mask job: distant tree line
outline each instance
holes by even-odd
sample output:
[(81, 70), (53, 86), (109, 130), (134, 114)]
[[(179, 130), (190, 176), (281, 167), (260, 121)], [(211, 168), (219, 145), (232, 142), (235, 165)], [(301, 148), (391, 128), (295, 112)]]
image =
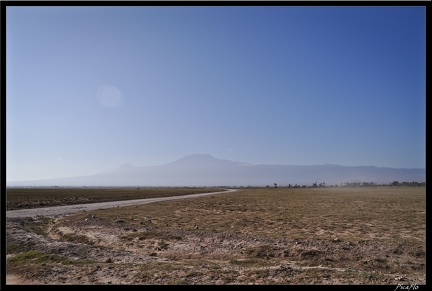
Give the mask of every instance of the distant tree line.
[[(341, 183), (340, 185), (334, 184), (336, 185), (328, 185), (326, 186), (326, 182), (317, 183), (319, 182), (312, 183), (312, 186), (300, 185), (296, 184), (292, 185), (293, 184), (287, 184), (289, 185), (284, 187), (293, 188), (308, 188), (312, 187), (313, 188), (324, 187), (365, 187), (386, 186), (417, 186), (415, 187), (425, 186), (425, 182), (418, 182), (414, 181), (410, 182), (405, 182), (393, 181), (393, 182), (386, 184), (379, 184), (375, 182), (349, 182)], [(277, 188), (277, 184), (275, 182), (273, 187)], [(268, 184), (266, 187), (270, 187)]]
[(391, 186), (425, 186), (425, 182), (414, 182), (416, 181), (409, 182), (405, 182), (393, 181), (391, 184)]
[(404, 182), (394, 181), (388, 184), (378, 184), (374, 182), (358, 182), (342, 183), (341, 186), (344, 187), (359, 187), (378, 186), (415, 186), (419, 187), (421, 186), (425, 186), (425, 182), (418, 182), (414, 181), (410, 182)]
[[(364, 187), (387, 186), (414, 186), (418, 187), (425, 186), (426, 182), (418, 182), (414, 181), (410, 182), (402, 181), (404, 182), (395, 181), (385, 184), (379, 184), (375, 182), (349, 182), (341, 183), (340, 185), (336, 184), (332, 185), (328, 185), (324, 182), (318, 183), (319, 182), (312, 183), (312, 186), (301, 185), (295, 184), (294, 185), (290, 184), (286, 186), (281, 186), (276, 183), (273, 184), (275, 188), (281, 187), (292, 188), (307, 188), (330, 187)], [(239, 187), (242, 188), (246, 187), (247, 188), (256, 188), (261, 186), (233, 186), (233, 188)], [(218, 187), (229, 188), (232, 186), (219, 186)], [(265, 188), (270, 188), (270, 185), (266, 185)]]

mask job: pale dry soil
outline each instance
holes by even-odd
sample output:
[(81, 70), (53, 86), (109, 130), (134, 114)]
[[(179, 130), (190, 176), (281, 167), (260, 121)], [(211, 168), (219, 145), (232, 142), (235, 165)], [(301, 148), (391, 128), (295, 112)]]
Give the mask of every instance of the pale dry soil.
[[(368, 227), (360, 228), (354, 223), (347, 223), (343, 233), (331, 227), (303, 225), (303, 235), (296, 235), (288, 230), (281, 230), (286, 222), (275, 219), (270, 223), (251, 217), (248, 209), (236, 209), (231, 221), (225, 222), (235, 231), (218, 231), (221, 226), (209, 222), (213, 216), (223, 218), (229, 210), (215, 207), (215, 197), (200, 198), (201, 204), (191, 209), (192, 201), (175, 202), (175, 208), (164, 217), (152, 216), (157, 207), (168, 207), (170, 202), (131, 207), (120, 217), (108, 209), (80, 213), (64, 217), (8, 218), (7, 223), (7, 242), (9, 246), (16, 246), (18, 250), (8, 252), (8, 261), (28, 251), (41, 251), (51, 258), (39, 264), (30, 257), (25, 265), (9, 263), (7, 269), (9, 284), (116, 284), (123, 285), (210, 284), (214, 285), (233, 284), (350, 284), (393, 285), (426, 284), (425, 235), (424, 225), (414, 228), (407, 228), (401, 235), (404, 241), (377, 238), (382, 230), (367, 232)], [(302, 224), (298, 221), (296, 233), (301, 233)], [(223, 205), (231, 199), (226, 195), (226, 201), (222, 200), (216, 205)], [(61, 261), (55, 260), (55, 255), (61, 256)], [(292, 229), (294, 224), (289, 224), (288, 228)], [(209, 214), (207, 220), (203, 213)]]

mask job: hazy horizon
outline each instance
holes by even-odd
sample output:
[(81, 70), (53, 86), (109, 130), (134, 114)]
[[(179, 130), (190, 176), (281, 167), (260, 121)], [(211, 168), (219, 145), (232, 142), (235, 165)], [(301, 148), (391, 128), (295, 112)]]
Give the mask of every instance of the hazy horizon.
[(365, 183), (377, 185), (383, 185), (390, 184), (396, 181), (403, 183), (425, 183), (425, 169), (414, 168), (410, 169), (402, 168), (392, 168), (369, 166), (314, 165), (284, 165), (254, 164), (215, 158), (208, 154), (192, 154), (163, 165), (138, 167), (127, 163), (116, 168), (89, 175), (38, 180), (16, 181), (7, 181), (8, 187), (21, 186), (31, 186), (94, 187), (183, 187), (223, 187), (263, 186), (275, 183), (281, 186), (298, 185), (311, 186), (318, 183), (330, 186), (349, 183)]
[(36, 180), (91, 175), (129, 163), (138, 167), (163, 165), (192, 154), (209, 154), (218, 159), (255, 164), (368, 166), (398, 168), (426, 168), (426, 50), (425, 8), (420, 6), (298, 6), (223, 6), (219, 7), (143, 6), (6, 6), (6, 181)]
[[(378, 167), (373, 165), (355, 166), (350, 166), (335, 164), (314, 164), (306, 165), (284, 164), (274, 164), (258, 163), (260, 164), (249, 163), (245, 161), (235, 161), (224, 159), (220, 159), (210, 154), (204, 153), (199, 154), (192, 154), (184, 156), (170, 162), (162, 164), (148, 165), (143, 166), (134, 164), (130, 162), (126, 162), (114, 168), (107, 169), (97, 172), (84, 175), (66, 176), (53, 178), (53, 179), (72, 178), (76, 177), (98, 175), (106, 173), (111, 171), (124, 170), (128, 170), (150, 168), (156, 168), (161, 167), (168, 166), (174, 163), (191, 158), (202, 157), (209, 157), (216, 160), (220, 161), (229, 162), (235, 163), (243, 165), (256, 166), (301, 166), (312, 166), (310, 167), (319, 166), (326, 166), (349, 167), (365, 167), (397, 169), (415, 170), (413, 169), (425, 170), (425, 167), (421, 168), (405, 168), (383, 167)], [(46, 179), (41, 179), (19, 180), (10, 180), (7, 182), (12, 182), (33, 181), (48, 180), (52, 178), (48, 178)], [(419, 180), (414, 182), (424, 182)]]

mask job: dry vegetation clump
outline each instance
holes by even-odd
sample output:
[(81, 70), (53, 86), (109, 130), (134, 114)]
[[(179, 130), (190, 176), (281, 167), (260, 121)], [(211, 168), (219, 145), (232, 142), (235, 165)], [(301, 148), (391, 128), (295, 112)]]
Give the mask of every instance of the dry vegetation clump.
[[(281, 188), (259, 189), (246, 189), (233, 193), (120, 208), (84, 212), (59, 219), (50, 223), (43, 222), (44, 230), (23, 249), (14, 250), (15, 241), (9, 240), (8, 250), (10, 257), (7, 263), (8, 270), (15, 271), (22, 267), (27, 276), (43, 284), (65, 283), (74, 284), (383, 284), (426, 284), (426, 248), (425, 187), (367, 187), (361, 188), (317, 188), (295, 189)], [(12, 260), (23, 254), (43, 257), (44, 263), (28, 259)], [(20, 227), (11, 227), (16, 232), (28, 230), (28, 225), (36, 222), (22, 221)], [(50, 254), (56, 254), (65, 259), (49, 258)], [(61, 249), (61, 243), (68, 244)], [(76, 274), (69, 277), (64, 274)]]

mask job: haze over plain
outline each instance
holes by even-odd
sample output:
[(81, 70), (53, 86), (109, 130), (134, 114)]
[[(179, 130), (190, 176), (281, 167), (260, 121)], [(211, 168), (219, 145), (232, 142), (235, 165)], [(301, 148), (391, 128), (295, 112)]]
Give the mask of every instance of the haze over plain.
[(79, 176), (40, 180), (20, 181), (10, 181), (8, 186), (13, 187), (41, 186), (56, 187), (62, 186), (69, 187), (174, 187), (244, 187), (255, 186), (262, 187), (266, 186), (293, 187), (356, 185), (389, 185), (395, 182), (403, 184), (409, 183), (413, 186), (425, 183), (426, 176), (425, 169), (413, 169), (357, 166), (353, 167), (333, 165), (323, 165), (309, 166), (250, 164), (218, 159), (207, 154), (196, 154), (187, 156), (167, 164), (158, 166), (137, 167), (127, 163), (117, 168), (92, 175)]
[(168, 6), (110, 7), (71, 6), (67, 7), (9, 6), (7, 10), (6, 35), (6, 181), (32, 180), (91, 175), (129, 163), (135, 166), (163, 165), (190, 154), (208, 153), (220, 159), (256, 164), (369, 166), (403, 168), (425, 168), (426, 137), (425, 78), (425, 7), (404, 6), (360, 7), (340, 6), (318, 7), (310, 6), (246, 7), (172, 7)]

